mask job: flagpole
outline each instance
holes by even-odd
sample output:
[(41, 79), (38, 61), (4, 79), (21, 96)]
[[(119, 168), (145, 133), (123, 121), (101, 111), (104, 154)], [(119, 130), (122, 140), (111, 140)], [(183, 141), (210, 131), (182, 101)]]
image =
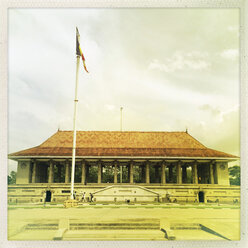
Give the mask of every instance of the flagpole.
[[(78, 101), (77, 97), (78, 79), (78, 74), (80, 61), (80, 57), (81, 56), (77, 55), (76, 68), (76, 76), (75, 91), (74, 108), (73, 126), (73, 140), (72, 157), (72, 162), (71, 179), (71, 199), (74, 199), (73, 194), (74, 190), (74, 186), (75, 168), (75, 164), (76, 146), (76, 119), (77, 105)], [(79, 40), (79, 37), (78, 38)]]

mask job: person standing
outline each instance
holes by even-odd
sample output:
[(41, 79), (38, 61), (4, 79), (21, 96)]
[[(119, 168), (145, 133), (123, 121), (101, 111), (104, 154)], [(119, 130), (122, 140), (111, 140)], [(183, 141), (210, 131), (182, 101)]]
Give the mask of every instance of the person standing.
[(86, 194), (86, 192), (83, 192), (82, 197), (82, 202), (86, 202), (85, 196)]
[(94, 194), (90, 193), (90, 202), (93, 202), (93, 195)]

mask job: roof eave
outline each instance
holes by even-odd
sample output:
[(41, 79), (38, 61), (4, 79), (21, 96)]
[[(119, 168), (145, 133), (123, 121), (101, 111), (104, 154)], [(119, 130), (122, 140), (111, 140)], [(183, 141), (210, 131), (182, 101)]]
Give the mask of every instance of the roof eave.
[[(161, 156), (76, 156), (76, 159), (147, 159), (145, 160), (154, 159), (179, 159), (198, 160), (202, 159), (213, 160), (228, 160), (229, 162), (234, 161), (236, 161), (240, 159), (239, 157), (189, 157), (167, 156), (169, 157)], [(66, 159), (70, 159), (73, 157), (69, 156), (8, 156), (8, 158), (13, 160), (24, 159), (32, 159), (36, 158), (41, 159), (57, 159), (61, 158)]]

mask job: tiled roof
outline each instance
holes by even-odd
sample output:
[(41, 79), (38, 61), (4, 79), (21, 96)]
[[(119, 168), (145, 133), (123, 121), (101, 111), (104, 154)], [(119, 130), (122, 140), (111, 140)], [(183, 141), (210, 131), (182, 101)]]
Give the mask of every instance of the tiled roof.
[[(155, 157), (210, 157), (233, 158), (237, 158), (235, 156), (207, 148), (186, 132), (138, 132), (130, 131), (126, 132), (114, 131), (77, 131), (77, 141), (76, 156), (127, 156), (138, 157), (142, 156)], [(72, 151), (73, 131), (58, 131), (39, 146), (24, 150), (15, 153), (9, 154), (9, 158), (26, 157), (30, 156), (34, 157), (51, 156), (55, 157), (58, 156), (66, 156), (71, 157)]]

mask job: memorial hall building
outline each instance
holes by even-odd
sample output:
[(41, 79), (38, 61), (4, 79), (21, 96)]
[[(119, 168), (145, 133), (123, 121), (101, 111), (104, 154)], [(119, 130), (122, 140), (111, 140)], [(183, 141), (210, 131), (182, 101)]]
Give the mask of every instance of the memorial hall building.
[[(130, 203), (155, 202), (184, 202), (227, 203), (240, 201), (240, 186), (230, 186), (228, 168), (228, 163), (240, 159), (236, 156), (208, 148), (202, 144), (187, 132), (150, 132), (128, 131), (77, 131), (76, 144), (76, 158), (74, 191), (76, 199), (80, 200), (84, 191), (88, 202), (90, 198), (90, 192), (93, 196), (92, 202), (126, 202)], [(63, 131), (59, 130), (40, 145), (32, 148), (9, 154), (9, 158), (18, 162), (16, 184), (8, 186), (8, 201), (13, 203), (34, 202), (63, 202), (70, 198), (70, 184), (73, 136), (73, 131)]]

